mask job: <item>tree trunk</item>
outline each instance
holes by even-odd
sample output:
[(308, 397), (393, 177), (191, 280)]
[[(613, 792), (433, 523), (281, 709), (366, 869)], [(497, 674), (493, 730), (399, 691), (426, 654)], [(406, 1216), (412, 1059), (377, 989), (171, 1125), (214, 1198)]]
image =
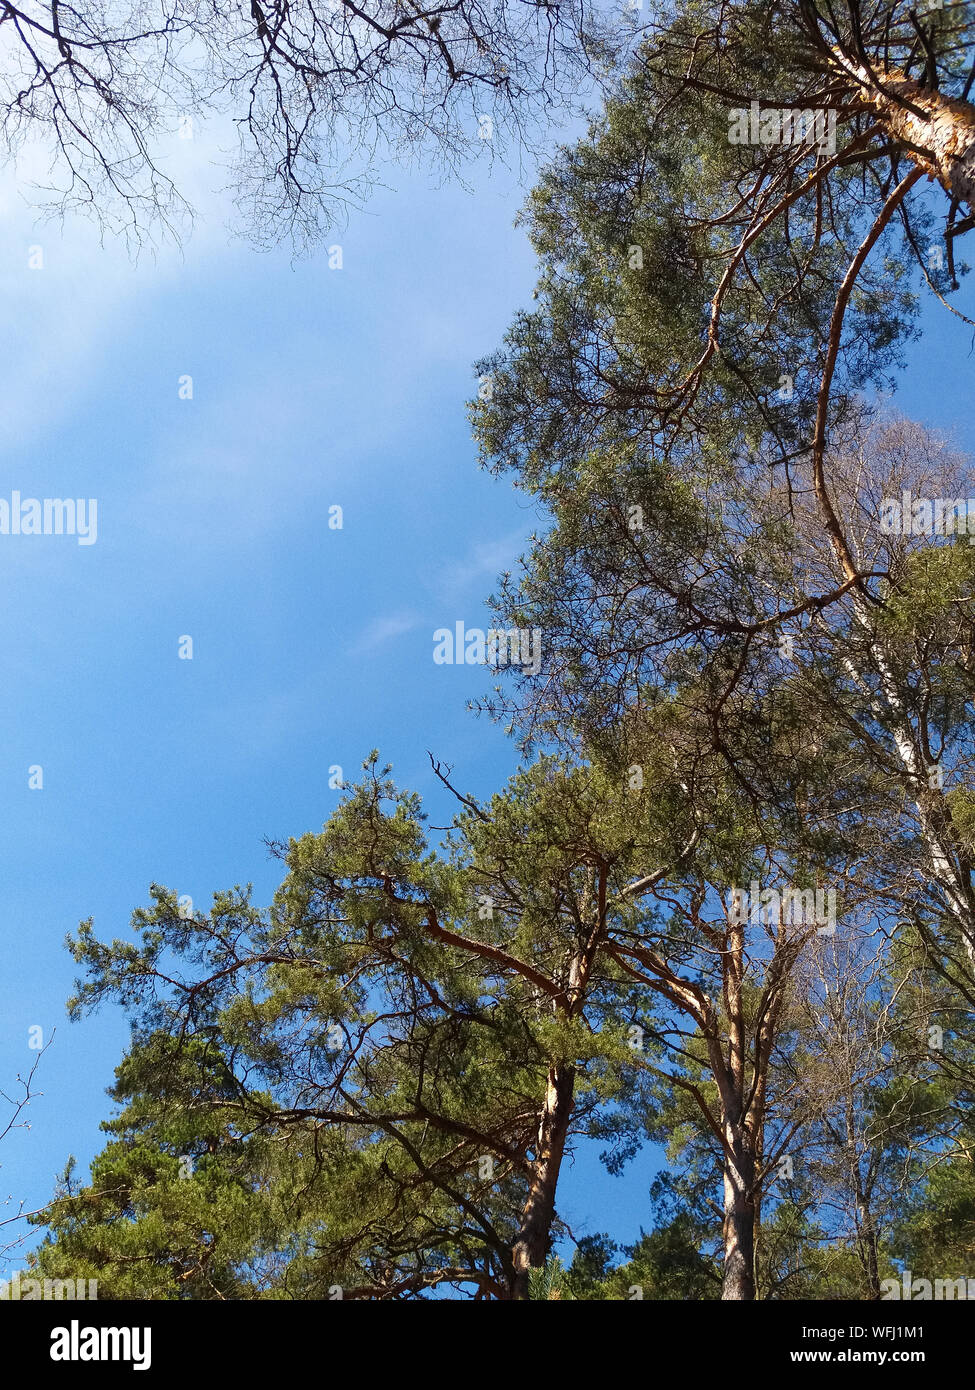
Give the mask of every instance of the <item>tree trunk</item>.
[[(718, 1049), (715, 1072), (721, 1098), (724, 1145), (723, 1183), (724, 1196), (722, 1300), (752, 1301), (755, 1296), (754, 1262), (755, 1254), (755, 1148), (745, 1111), (748, 1088), (746, 1057), (748, 1030), (746, 1023), (744, 995), (745, 945), (745, 924), (742, 918), (729, 923), (726, 948), (722, 957), (723, 990), (728, 1019), (727, 1066), (722, 1066)], [(751, 1101), (760, 1111), (764, 1087), (756, 1075)], [(756, 1067), (761, 1059), (755, 1055)]]
[[(872, 617), (861, 597), (853, 600), (854, 611), (869, 641), (871, 655), (879, 676), (884, 705), (877, 698), (870, 699), (874, 712), (884, 719), (891, 732), (903, 769), (907, 775), (906, 790), (916, 808), (923, 841), (928, 856), (930, 877), (943, 891), (949, 916), (957, 923), (973, 978), (975, 974), (975, 892), (969, 872), (958, 860), (951, 828), (950, 812), (943, 789), (926, 786), (930, 771), (919, 731), (912, 724), (909, 711), (899, 691), (889, 654), (873, 628)], [(847, 668), (862, 691), (866, 688), (862, 676), (851, 660), (847, 659)]]
[(530, 1269), (544, 1266), (549, 1250), (551, 1226), (554, 1219), (557, 1184), (573, 1107), (575, 1067), (553, 1064), (549, 1069), (547, 1086), (529, 1192), (523, 1212), (518, 1236), (513, 1248), (513, 1274), (511, 1297), (517, 1300), (528, 1299)]
[(878, 1236), (873, 1224), (871, 1213), (866, 1212), (866, 1225), (860, 1237), (861, 1255), (869, 1290), (869, 1300), (880, 1301), (882, 1296), (878, 1252)]
[(905, 156), (939, 182), (948, 194), (971, 212), (975, 214), (975, 107), (971, 102), (948, 98), (919, 84), (895, 69), (882, 73), (869, 74), (865, 68), (848, 68), (841, 60), (840, 67), (862, 84), (859, 95), (862, 102), (873, 110), (903, 149)]
[(722, 1300), (751, 1301), (755, 1299), (755, 1233), (754, 1158), (740, 1136), (729, 1135), (733, 1153), (726, 1157), (724, 1165), (724, 1215), (723, 1232), (724, 1254), (722, 1284)]

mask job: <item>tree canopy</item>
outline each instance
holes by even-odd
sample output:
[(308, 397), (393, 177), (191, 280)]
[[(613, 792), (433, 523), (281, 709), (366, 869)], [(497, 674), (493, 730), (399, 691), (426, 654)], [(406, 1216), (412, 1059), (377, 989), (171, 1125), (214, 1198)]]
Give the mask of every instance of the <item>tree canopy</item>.
[[(285, 876), (267, 907), (238, 885), (195, 914), (159, 885), (133, 919), (136, 940), (101, 941), (89, 920), (69, 942), (82, 974), (71, 1012), (121, 1005), (135, 1028), (112, 1095), (122, 1108), (86, 1183), (68, 1173), (48, 1210), (35, 1267), (95, 1276), (109, 1298), (878, 1300), (908, 1262), (964, 1266), (972, 1251), (972, 1007), (975, 1002), (975, 560), (969, 460), (949, 441), (884, 404), (928, 295), (951, 313), (964, 269), (954, 243), (974, 226), (973, 7), (685, 0), (653, 11), (586, 133), (547, 163), (523, 214), (540, 266), (535, 298), (484, 362), (471, 417), (484, 465), (522, 490), (540, 515), (539, 534), (492, 601), (498, 630), (542, 634), (540, 662), (510, 667), (482, 708), (505, 721), (525, 761), (505, 785), (481, 801), (434, 759), (433, 771), (458, 808), (449, 829), (433, 839), (421, 801), (372, 756), (321, 831), (271, 845)], [(322, 153), (353, 119), (391, 143), (427, 136), (454, 152), (458, 103), (487, 89), (511, 107), (550, 99), (548, 56), (576, 70), (608, 59), (582, 9), (524, 4), (365, 12), (343, 0), (327, 11), (253, 8), (239, 39), (181, 16), (160, 51), (201, 55), (198, 93), (247, 94), (246, 136), (260, 153), (243, 170), (263, 227), (310, 229), (333, 175)], [(571, 1228), (559, 1204), (565, 1159), (594, 1143), (617, 1174), (644, 1145), (659, 1145), (671, 1165), (639, 1199), (630, 1244)], [(94, 86), (57, 17), (46, 39), (63, 53), (54, 82)], [(141, 166), (122, 160), (124, 198)]]

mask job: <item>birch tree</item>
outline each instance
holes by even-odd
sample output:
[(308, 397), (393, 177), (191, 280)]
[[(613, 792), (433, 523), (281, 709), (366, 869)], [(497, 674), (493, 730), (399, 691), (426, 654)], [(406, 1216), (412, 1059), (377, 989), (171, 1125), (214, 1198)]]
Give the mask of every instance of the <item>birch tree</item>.
[(144, 5), (118, 0), (99, 6), (25, 0), (0, 14), (0, 126), (4, 154), (39, 153), (51, 168), (37, 192), (49, 208), (91, 214), (100, 224), (139, 240), (161, 225), (177, 230), (188, 208), (184, 192), (170, 173), (172, 142), (198, 138), (206, 122), (225, 123), (239, 140), (228, 169), (244, 228), (262, 245), (288, 236), (300, 249), (369, 192), (384, 162), (419, 155), (451, 170), (465, 169), (476, 154), (529, 144), (545, 127), (553, 110), (566, 107), (586, 79), (604, 74), (616, 45), (584, 0), (552, 6), (516, 0), (501, 5), (414, 3), (410, 0), (242, 0)]
[[(971, 955), (972, 869), (952, 824), (949, 796), (964, 796), (970, 777), (965, 749), (968, 598), (965, 546), (938, 544), (909, 577), (892, 559), (865, 472), (850, 475), (845, 461), (863, 451), (870, 414), (862, 393), (887, 381), (913, 331), (919, 294), (930, 289), (948, 304), (957, 279), (952, 247), (969, 224), (940, 180), (921, 197), (920, 183), (937, 152), (899, 139), (835, 70), (858, 60), (879, 103), (885, 65), (964, 107), (971, 61), (968, 6), (952, 6), (922, 21), (897, 7), (847, 6), (842, 24), (826, 8), (725, 4), (676, 12), (658, 25), (621, 91), (586, 138), (546, 170), (526, 213), (541, 264), (537, 307), (516, 317), (503, 350), (479, 366), (493, 376), (493, 395), (473, 408), (487, 466), (514, 478), (537, 498), (544, 524), (519, 573), (502, 578), (497, 611), (549, 633), (544, 670), (508, 684), (487, 707), (512, 717), (525, 740), (604, 725), (690, 671), (708, 691), (713, 741), (758, 796), (775, 799), (778, 770), (749, 761), (734, 719), (736, 688), (771, 701), (802, 659), (800, 632), (821, 637), (813, 662), (846, 681), (869, 703), (867, 742), (892, 754), (873, 764), (893, 803), (907, 790), (927, 871), (945, 906), (945, 923)], [(783, 136), (782, 113), (809, 108), (836, 115), (836, 146)], [(910, 638), (904, 628), (915, 581), (932, 586), (931, 566), (940, 567), (943, 609)], [(941, 764), (940, 734), (948, 681), (954, 681), (951, 750)], [(959, 474), (934, 498), (967, 496)], [(930, 657), (937, 664), (936, 693), (918, 664)], [(778, 135), (761, 124), (765, 108), (778, 115)]]

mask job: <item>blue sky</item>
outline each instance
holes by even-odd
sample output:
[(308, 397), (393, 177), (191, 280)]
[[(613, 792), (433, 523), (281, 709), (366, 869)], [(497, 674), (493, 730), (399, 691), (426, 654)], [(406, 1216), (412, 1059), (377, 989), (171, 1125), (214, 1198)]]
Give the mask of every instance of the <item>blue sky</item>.
[[(428, 769), (427, 748), (451, 765), (462, 786), (486, 795), (515, 768), (515, 750), (498, 729), (464, 709), (489, 684), (482, 669), (432, 663), (432, 631), (460, 620), (480, 624), (484, 598), (538, 521), (526, 500), (479, 471), (465, 413), (476, 359), (497, 345), (514, 310), (530, 299), (535, 264), (525, 236), (511, 225), (526, 188), (502, 169), (476, 171), (473, 192), (420, 175), (397, 176), (329, 240), (342, 245), (343, 269), (329, 270), (327, 250), (293, 266), (287, 249), (263, 256), (228, 238), (205, 141), (173, 152), (203, 209), (189, 242), (138, 261), (82, 224), (36, 227), (11, 177), (0, 191), (0, 276), (6, 344), (0, 495), (98, 498), (98, 543), (80, 547), (72, 537), (0, 537), (3, 679), (0, 686), (0, 1088), (30, 1065), (29, 1029), (58, 1030), (43, 1062), (29, 1130), (16, 1131), (0, 1147), (0, 1202), (42, 1204), (70, 1153), (84, 1165), (101, 1146), (105, 1093), (129, 1034), (119, 1011), (69, 1026), (63, 1008), (74, 978), (63, 936), (90, 915), (100, 936), (122, 935), (155, 880), (206, 904), (213, 890), (252, 880), (258, 901), (268, 901), (278, 875), (261, 842), (320, 827), (339, 799), (327, 784), (334, 763), (351, 775), (377, 745), (401, 783), (423, 791), (436, 823), (450, 815), (446, 796)], [(971, 387), (970, 330), (935, 306), (923, 347), (912, 349), (901, 407), (973, 443), (965, 418)], [(646, 1188), (657, 1161), (645, 1154), (623, 1179), (607, 1177), (588, 1153), (568, 1171), (562, 1208), (575, 1229), (632, 1237), (648, 1219)], [(28, 789), (28, 767), (43, 766), (43, 790)], [(193, 637), (193, 661), (177, 658), (182, 635)], [(29, 269), (29, 247), (42, 246), (44, 269)], [(343, 529), (328, 528), (330, 506), (343, 507)], [(179, 399), (182, 376), (193, 376), (193, 400)]]

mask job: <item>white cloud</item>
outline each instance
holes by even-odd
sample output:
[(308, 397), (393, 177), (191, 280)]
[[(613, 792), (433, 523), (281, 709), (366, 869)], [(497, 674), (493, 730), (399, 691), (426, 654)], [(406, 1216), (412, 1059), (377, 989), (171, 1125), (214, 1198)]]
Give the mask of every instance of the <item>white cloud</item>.
[(442, 601), (468, 596), (467, 592), (476, 582), (486, 595), (485, 579), (490, 589), (501, 572), (515, 568), (518, 557), (524, 552), (530, 533), (529, 526), (524, 526), (492, 540), (477, 542), (464, 557), (442, 567), (435, 576), (434, 582), (438, 598)]
[(360, 638), (352, 648), (352, 655), (360, 655), (372, 650), (401, 635), (414, 630), (418, 627), (420, 620), (417, 616), (407, 613), (400, 613), (375, 619), (368, 625)]

